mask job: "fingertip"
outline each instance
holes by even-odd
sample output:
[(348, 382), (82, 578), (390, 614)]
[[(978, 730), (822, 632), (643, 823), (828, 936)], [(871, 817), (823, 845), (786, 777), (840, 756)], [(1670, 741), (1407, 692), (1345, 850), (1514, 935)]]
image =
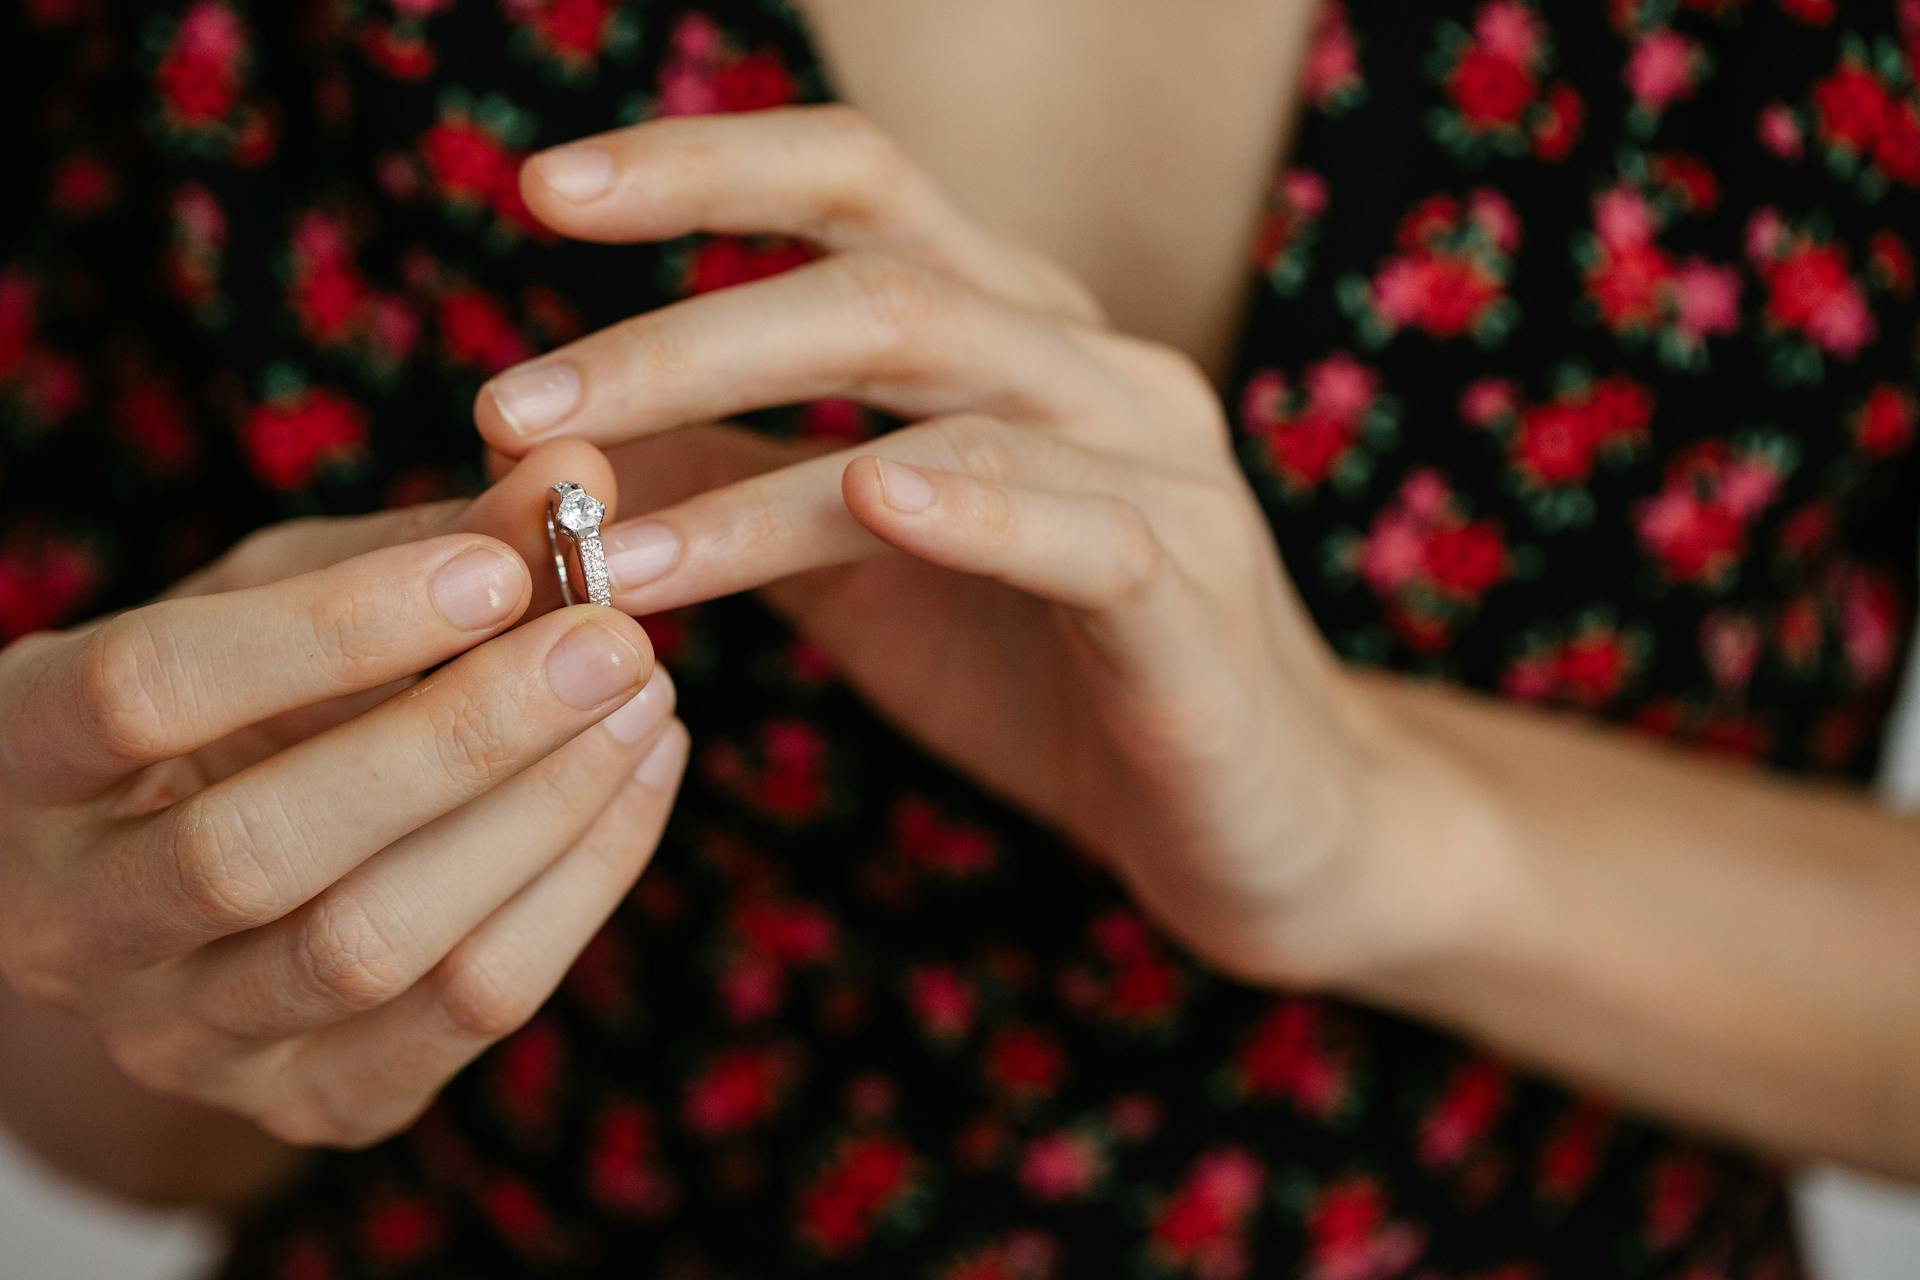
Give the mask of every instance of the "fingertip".
[(676, 717), (670, 719), (653, 745), (635, 768), (633, 778), (648, 790), (658, 792), (667, 790), (676, 784), (688, 759), (691, 743), (690, 732), (683, 721)]

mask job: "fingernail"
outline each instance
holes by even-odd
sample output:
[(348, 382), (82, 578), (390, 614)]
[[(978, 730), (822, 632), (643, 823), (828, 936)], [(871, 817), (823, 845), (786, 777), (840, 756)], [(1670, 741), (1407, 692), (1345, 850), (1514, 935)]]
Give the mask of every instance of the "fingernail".
[(429, 592), (436, 607), (446, 620), (459, 629), (473, 631), (489, 629), (509, 617), (520, 597), (523, 571), (517, 560), (500, 551), (475, 547), (457, 556), (441, 567), (432, 579)]
[(577, 370), (570, 363), (555, 361), (509, 372), (493, 380), (489, 389), (500, 414), (517, 434), (524, 436), (541, 433), (557, 425), (577, 407), (581, 394), (581, 381)]
[(569, 705), (584, 710), (595, 709), (619, 694), (633, 690), (643, 671), (642, 655), (629, 640), (601, 623), (589, 622), (575, 627), (549, 653), (546, 667), (549, 684), (555, 695)]
[(934, 498), (933, 486), (925, 476), (914, 468), (885, 459), (876, 459), (884, 501), (896, 510), (915, 512), (923, 510), (931, 504)]
[(646, 685), (623, 705), (608, 716), (602, 723), (617, 741), (627, 746), (637, 743), (672, 711), (675, 699), (674, 687), (665, 667), (656, 665)]
[(679, 555), (681, 540), (671, 527), (656, 521), (644, 521), (610, 527), (602, 536), (610, 578), (616, 590), (633, 588), (653, 580), (670, 568)]
[(533, 166), (543, 182), (565, 199), (575, 202), (586, 202), (606, 193), (613, 183), (614, 165), (612, 157), (601, 147), (588, 145), (568, 145), (542, 152), (533, 159)]
[(635, 779), (643, 785), (655, 790), (662, 790), (671, 784), (685, 757), (690, 740), (686, 731), (678, 725), (670, 725), (633, 772)]

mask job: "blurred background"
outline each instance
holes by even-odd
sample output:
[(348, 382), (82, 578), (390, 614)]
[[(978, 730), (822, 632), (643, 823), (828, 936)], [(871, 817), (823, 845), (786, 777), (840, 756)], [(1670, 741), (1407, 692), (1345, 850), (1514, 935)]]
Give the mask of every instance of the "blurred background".
[[(200, 1274), (217, 1251), (217, 1237), (207, 1223), (192, 1216), (134, 1214), (45, 1175), (0, 1133), (0, 1280), (180, 1280)], [(1824, 1280), (1913, 1280), (1920, 1275), (1920, 1188), (1902, 1188), (1830, 1170), (1816, 1170), (1801, 1179), (1798, 1201), (1816, 1276)], [(1920, 808), (1920, 696), (1910, 675), (1900, 714), (1896, 717), (1883, 785), (1890, 799)], [(1908, 671), (1920, 670), (1920, 643)]]

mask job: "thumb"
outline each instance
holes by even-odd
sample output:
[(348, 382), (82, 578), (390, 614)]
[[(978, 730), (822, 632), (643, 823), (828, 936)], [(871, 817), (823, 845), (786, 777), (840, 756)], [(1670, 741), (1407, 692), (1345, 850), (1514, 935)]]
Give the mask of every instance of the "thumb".
[(214, 564), (177, 584), (167, 596), (190, 596), (253, 586), (317, 569), (381, 548), (450, 533), (479, 533), (499, 539), (519, 553), (531, 570), (534, 592), (528, 617), (558, 606), (562, 602), (545, 531), (546, 492), (558, 481), (576, 482), (606, 505), (610, 519), (618, 504), (614, 472), (597, 447), (576, 439), (561, 439), (537, 446), (480, 495), (357, 516), (305, 518), (274, 525), (249, 536)]

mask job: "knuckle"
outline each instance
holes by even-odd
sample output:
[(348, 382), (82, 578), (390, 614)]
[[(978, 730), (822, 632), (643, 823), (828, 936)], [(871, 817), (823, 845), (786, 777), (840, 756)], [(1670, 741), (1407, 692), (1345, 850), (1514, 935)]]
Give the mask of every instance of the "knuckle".
[(1112, 554), (1113, 571), (1107, 594), (1111, 603), (1124, 604), (1136, 602), (1146, 597), (1160, 582), (1167, 568), (1166, 550), (1149, 520), (1139, 507), (1124, 498), (1112, 498), (1111, 502)]
[(366, 597), (356, 589), (342, 592), (329, 592), (307, 603), (308, 621), (320, 666), (329, 681), (344, 691), (358, 690), (379, 683), (391, 674), (398, 637), (382, 625)]
[(334, 1102), (320, 1091), (314, 1090), (296, 1097), (267, 1104), (254, 1118), (255, 1123), (268, 1134), (286, 1144), (302, 1148), (363, 1149), (391, 1136), (396, 1128), (381, 1125), (366, 1116)]
[(462, 1035), (485, 1043), (500, 1040), (523, 1027), (538, 1011), (543, 999), (526, 972), (526, 966), (501, 947), (468, 946), (455, 951), (435, 970), (436, 998), (451, 1025)]
[(9, 919), (0, 925), (0, 981), (30, 1003), (59, 1008), (72, 1008), (77, 1002), (74, 974), (76, 967), (74, 961), (79, 952), (68, 930), (53, 924), (30, 919), (24, 920)]
[(873, 327), (882, 351), (905, 355), (917, 349), (942, 304), (943, 285), (927, 270), (882, 253), (858, 251), (841, 254), (836, 260), (853, 295), (858, 311)]
[(277, 891), (244, 820), (228, 806), (206, 799), (194, 799), (178, 807), (170, 836), (170, 861), (179, 894), (193, 920), (226, 934), (256, 928), (276, 918)]
[(440, 697), (428, 700), (435, 747), (441, 769), (460, 792), (488, 786), (509, 771), (514, 757), (503, 735), (501, 720), (487, 702), (470, 691), (449, 685), (442, 688)]
[(319, 899), (306, 912), (297, 933), (296, 953), (299, 969), (309, 987), (332, 1006), (355, 1012), (373, 1009), (391, 1001), (409, 986), (412, 976), (403, 951), (362, 900), (338, 890)]
[(976, 415), (949, 417), (938, 424), (937, 435), (955, 470), (986, 481), (1001, 483), (1015, 480), (1018, 467), (1018, 453), (1013, 431), (997, 419)]
[(77, 674), (77, 701), (81, 717), (97, 743), (116, 758), (131, 761), (157, 760), (166, 750), (172, 718), (167, 709), (165, 663), (159, 638), (144, 610), (136, 610), (109, 620), (86, 635)]

